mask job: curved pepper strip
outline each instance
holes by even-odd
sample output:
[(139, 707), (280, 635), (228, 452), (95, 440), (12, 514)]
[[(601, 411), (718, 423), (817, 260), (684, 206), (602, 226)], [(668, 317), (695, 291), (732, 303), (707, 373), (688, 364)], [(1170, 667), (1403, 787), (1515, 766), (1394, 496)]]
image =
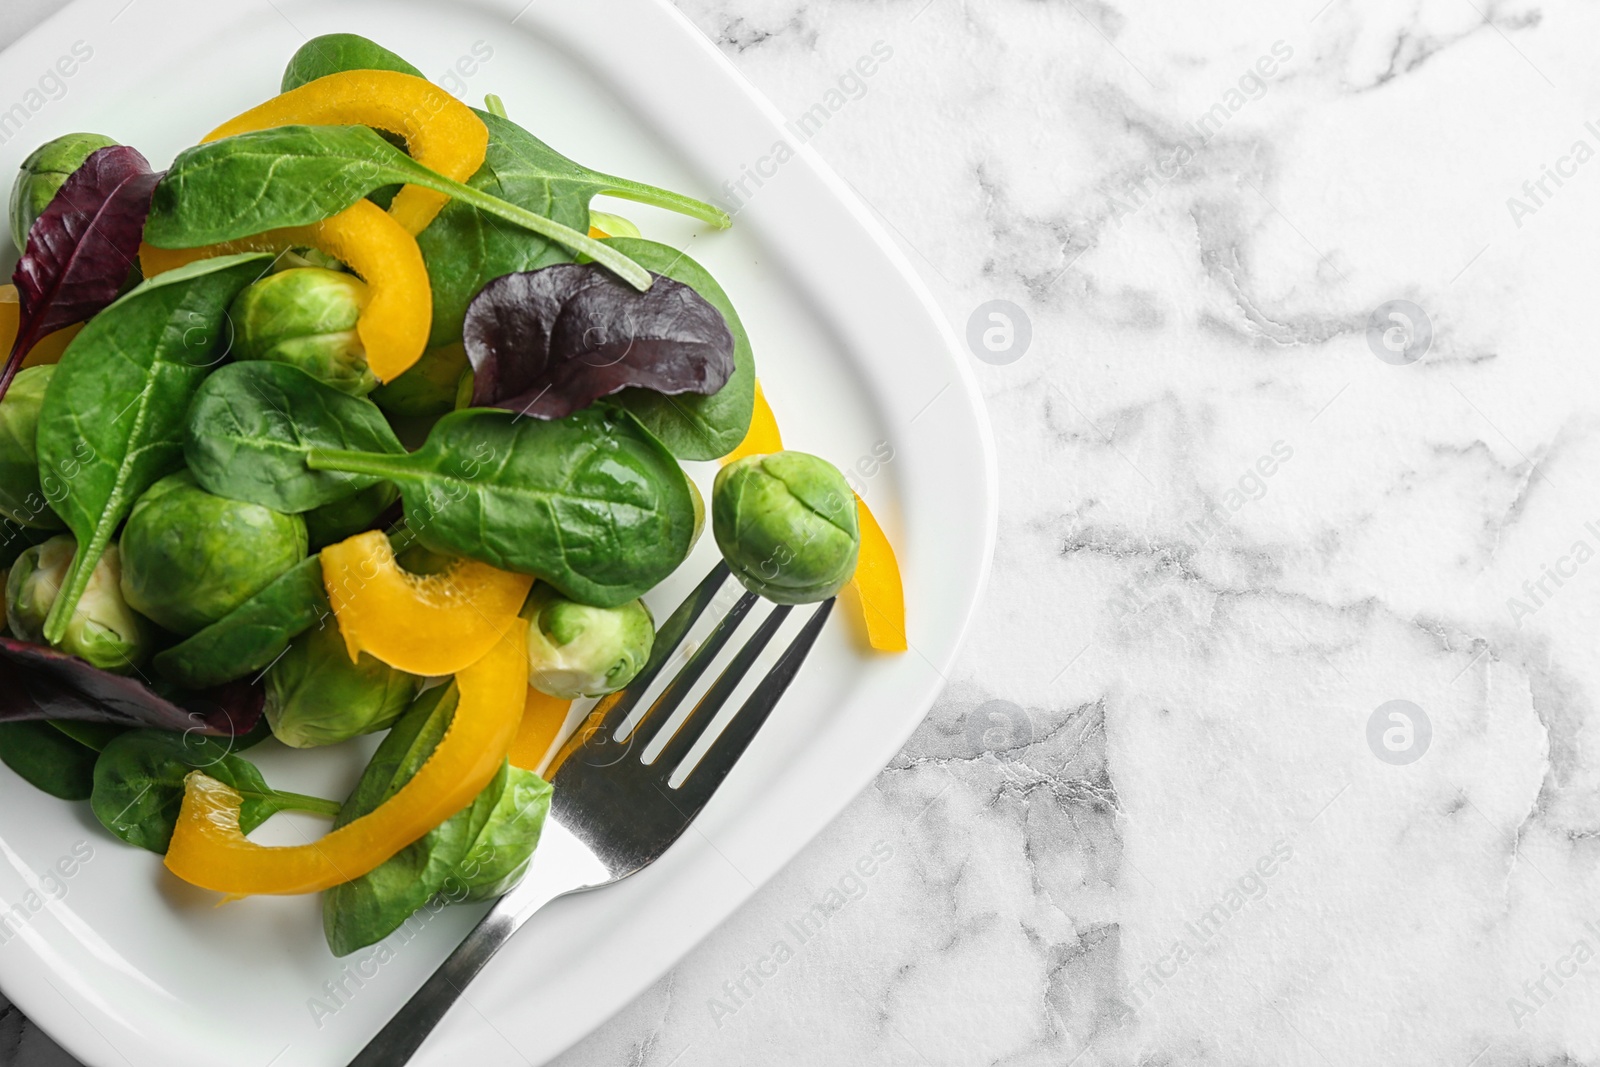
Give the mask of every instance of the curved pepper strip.
[(476, 663), (456, 675), (461, 701), (442, 740), (417, 774), (390, 799), (371, 812), (309, 844), (295, 846), (265, 846), (247, 840), (239, 826), (241, 796), (231, 788), (197, 770), (186, 776), (184, 799), (164, 863), (175, 875), (192, 884), (237, 898), (259, 894), (297, 894), (321, 891), (366, 874), (470, 804), (499, 772), (520, 722), (529, 669), (523, 620)]
[(858, 521), (861, 537), (858, 566), (850, 582), (860, 598), (870, 646), (879, 651), (904, 652), (907, 648), (904, 596), (902, 578), (893, 549), (879, 524), (864, 501), (857, 495)]
[(377, 206), (364, 199), (337, 215), (308, 226), (285, 228), (227, 243), (197, 248), (170, 250), (141, 245), (140, 262), (147, 277), (211, 256), (248, 251), (280, 252), (295, 247), (311, 246), (348, 265), (368, 286), (368, 301), (356, 325), (370, 369), (381, 382), (390, 382), (421, 359), (431, 330), (432, 294), (425, 262), (414, 238)]
[[(328, 75), (280, 95), (218, 127), (203, 139), (206, 143), (237, 134), (288, 125), (365, 125), (403, 137), (411, 157), (438, 173), (464, 184), (484, 163), (489, 137), (487, 127), (470, 108), (424, 78), (393, 71), (355, 70)], [(444, 194), (408, 184), (393, 199), (389, 214), (413, 237), (429, 225), (450, 199)]]
[(551, 696), (531, 687), (528, 691), (519, 729), (508, 755), (511, 765), (539, 773), (555, 741), (561, 734), (573, 701)]
[[(65, 327), (46, 336), (30, 349), (19, 369), (57, 363), (70, 342), (85, 325), (80, 323)], [(9, 351), (15, 339), (20, 322), (20, 297), (14, 285), (7, 284), (0, 287), (0, 350)]]
[[(474, 561), (459, 560), (442, 573), (424, 576), (405, 571), (397, 561), (391, 543), (381, 531), (369, 531), (323, 549), (320, 556), (326, 590), (352, 661), (364, 652), (398, 670), (421, 676), (443, 676), (463, 670), (499, 645), (507, 633), (520, 632), (518, 615), (535, 580), (531, 576), (514, 574)], [(524, 696), (518, 693), (519, 711)]]
[[(865, 502), (856, 494), (861, 542), (857, 569), (850, 583), (860, 601), (870, 647), (877, 650), (899, 652), (907, 650), (903, 581), (892, 546)], [(750, 455), (762, 455), (782, 451), (784, 446), (775, 417), (757, 380), (752, 421), (744, 441), (721, 461), (725, 465)]]

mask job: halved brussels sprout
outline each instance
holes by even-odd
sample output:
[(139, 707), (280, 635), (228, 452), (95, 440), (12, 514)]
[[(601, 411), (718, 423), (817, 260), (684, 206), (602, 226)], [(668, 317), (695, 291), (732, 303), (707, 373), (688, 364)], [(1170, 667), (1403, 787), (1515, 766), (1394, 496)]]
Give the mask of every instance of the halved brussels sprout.
[[(122, 568), (118, 545), (109, 546), (95, 569), (58, 647), (104, 670), (123, 673), (135, 670), (148, 657), (152, 642), (151, 626), (126, 603), (120, 588)], [(42, 644), (42, 628), (78, 548), (72, 535), (63, 533), (25, 551), (13, 566), (7, 579), (5, 597), (8, 624), (16, 638)]]
[(854, 576), (860, 541), (855, 495), (841, 473), (829, 462), (805, 453), (787, 451), (741, 459), (720, 470), (713, 487), (712, 512), (714, 538), (734, 574), (750, 591), (781, 604), (817, 603), (834, 595)]
[(381, 386), (373, 392), (371, 398), (386, 414), (401, 418), (419, 418), (444, 415), (456, 409), (462, 380), (471, 370), (462, 342), (456, 342), (427, 350), (416, 364), (392, 381)]
[(390, 726), (408, 707), (417, 695), (421, 679), (393, 669), (363, 652), (355, 664), (350, 660), (343, 638), (332, 624), (304, 632), (267, 672), (265, 713), (275, 738), (290, 747), (307, 748), (333, 744)]
[(45, 391), (55, 371), (55, 366), (40, 366), (23, 370), (17, 374), (0, 405), (0, 516), (20, 525), (43, 529), (61, 529), (65, 525), (55, 513), (42, 486), (36, 450), (37, 427)]
[(65, 182), (96, 150), (117, 144), (113, 139), (95, 133), (70, 133), (41, 145), (23, 161), (12, 189), (9, 208), (9, 217), (13, 240), (19, 252), (24, 251), (29, 230)]
[(367, 286), (352, 274), (316, 267), (302, 267), (271, 274), (243, 289), (228, 312), (235, 330), (232, 354), (238, 360), (268, 360), (291, 364), (330, 386), (353, 395), (364, 396), (377, 386), (355, 327), (367, 300)]
[(372, 528), (374, 523), (399, 499), (399, 490), (393, 483), (385, 481), (377, 483), (346, 498), (321, 506), (303, 514), (306, 523), (310, 550), (315, 551)]
[(134, 505), (121, 540), (123, 569), (122, 588), (128, 603), (163, 627), (187, 636), (222, 618), (307, 556), (308, 541), (304, 518), (213, 495), (199, 488), (191, 474), (186, 470), (158, 481)]
[(571, 602), (543, 582), (534, 588), (522, 615), (529, 620), (528, 639), (531, 685), (543, 693), (562, 699), (598, 696), (621, 689), (637, 675), (647, 663), (655, 637), (654, 623), (648, 610), (639, 599), (609, 610)]

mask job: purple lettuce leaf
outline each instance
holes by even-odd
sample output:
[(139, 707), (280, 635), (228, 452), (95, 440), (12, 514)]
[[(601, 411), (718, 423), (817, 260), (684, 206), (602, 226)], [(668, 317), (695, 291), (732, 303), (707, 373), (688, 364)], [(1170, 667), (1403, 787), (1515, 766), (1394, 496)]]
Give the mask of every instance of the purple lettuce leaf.
[(254, 729), (262, 714), (265, 693), (261, 686), (238, 682), (198, 692), (177, 694), (170, 698), (158, 694), (138, 680), (102, 671), (82, 660), (47, 647), (0, 636), (0, 721), (59, 719), (197, 733), (211, 736), (242, 737)]
[(494, 406), (541, 419), (559, 419), (627, 387), (640, 387), (671, 395), (687, 393), (712, 394), (724, 387), (734, 370), (734, 339), (721, 313), (689, 286), (654, 273), (651, 289), (641, 293), (594, 264), (560, 264), (533, 271), (508, 274), (488, 283), (469, 306), (464, 325), (465, 348), (475, 373), (473, 406)]
[(160, 178), (136, 149), (115, 144), (95, 151), (66, 181), (28, 232), (25, 251), (13, 275), (20, 302), (20, 323), (0, 381), (2, 399), (27, 352), (48, 333), (88, 319), (115, 300), (134, 263), (154, 189)]

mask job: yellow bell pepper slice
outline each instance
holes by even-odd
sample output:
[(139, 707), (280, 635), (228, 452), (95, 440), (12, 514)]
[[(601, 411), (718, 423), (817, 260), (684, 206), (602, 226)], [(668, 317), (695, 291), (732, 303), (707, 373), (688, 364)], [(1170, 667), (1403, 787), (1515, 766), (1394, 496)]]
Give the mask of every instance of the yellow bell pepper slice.
[(764, 455), (783, 451), (782, 439), (775, 417), (762, 389), (761, 382), (756, 380), (752, 419), (745, 438), (735, 450), (722, 458), (721, 463), (726, 465), (751, 455)]
[(498, 772), (519, 726), (529, 671), (523, 620), (518, 623), (481, 658), (456, 676), (461, 698), (449, 727), (432, 755), (410, 781), (380, 807), (311, 843), (295, 846), (266, 846), (249, 841), (238, 825), (242, 798), (235, 790), (197, 770), (186, 776), (184, 798), (165, 861), (170, 871), (189, 883), (237, 898), (259, 894), (296, 894), (322, 891), (366, 874), (470, 804)]
[[(459, 182), (466, 182), (483, 165), (489, 138), (487, 127), (466, 105), (425, 79), (393, 71), (357, 70), (331, 74), (280, 95), (218, 127), (204, 138), (205, 143), (237, 134), (287, 125), (366, 125), (403, 137), (411, 157), (438, 173)], [(390, 214), (410, 235), (417, 235), (430, 224), (450, 199), (443, 193), (406, 184), (391, 203)]]
[(368, 285), (368, 301), (356, 325), (370, 369), (381, 382), (392, 381), (422, 358), (431, 329), (432, 295), (425, 262), (414, 238), (377, 206), (364, 199), (337, 215), (308, 226), (285, 228), (222, 244), (198, 248), (170, 250), (141, 245), (141, 268), (150, 277), (200, 259), (243, 251), (283, 251), (293, 247), (311, 246), (348, 265)]
[[(363, 652), (399, 670), (422, 676), (443, 676), (461, 671), (499, 645), (508, 633), (522, 632), (518, 615), (534, 582), (532, 576), (512, 574), (475, 561), (459, 560), (442, 573), (424, 576), (405, 571), (397, 562), (391, 543), (381, 531), (369, 531), (322, 550), (321, 559), (325, 586), (352, 662)], [(517, 696), (520, 711), (523, 694)]]
[[(902, 652), (907, 649), (903, 581), (894, 551), (884, 532), (866, 504), (857, 493), (858, 515), (861, 540), (857, 570), (850, 581), (850, 589), (859, 600), (870, 648), (882, 651)], [(745, 439), (735, 451), (721, 460), (724, 466), (748, 455), (763, 455), (782, 451), (784, 446), (775, 417), (758, 380), (755, 389), (755, 404), (751, 424)]]
[(850, 583), (861, 601), (870, 647), (882, 651), (904, 652), (907, 647), (904, 595), (902, 578), (894, 551), (884, 532), (866, 504), (858, 495), (858, 521), (861, 538), (858, 565)]
[[(24, 359), (18, 370), (57, 363), (66, 347), (82, 328), (82, 323), (65, 327), (46, 336), (37, 342)], [(9, 352), (15, 341), (20, 324), (20, 296), (14, 284), (0, 285), (0, 353)]]
[(537, 772), (541, 771), (553, 745), (562, 732), (573, 701), (548, 695), (529, 686), (519, 730), (508, 755), (510, 762), (516, 767)]

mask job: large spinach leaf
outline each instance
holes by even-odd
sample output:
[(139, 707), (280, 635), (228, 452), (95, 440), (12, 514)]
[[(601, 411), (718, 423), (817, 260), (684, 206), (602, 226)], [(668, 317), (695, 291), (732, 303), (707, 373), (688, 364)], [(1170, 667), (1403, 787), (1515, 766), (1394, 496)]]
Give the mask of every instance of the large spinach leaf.
[(270, 788), (255, 765), (233, 753), (228, 743), (194, 735), (151, 730), (135, 730), (113, 739), (100, 754), (94, 768), (91, 808), (105, 828), (126, 842), (163, 855), (167, 850), (182, 801), (185, 776), (196, 769), (236, 790), (243, 797), (239, 824), (247, 834), (279, 811), (294, 810), (334, 817), (340, 808), (336, 802)]
[[(546, 216), (576, 230), (588, 232), (591, 200), (600, 193), (622, 197), (676, 211), (726, 229), (730, 218), (714, 206), (668, 191), (595, 171), (570, 160), (509, 119), (478, 110), (491, 135), (485, 161), (468, 185)], [(508, 225), (463, 200), (453, 200), (417, 239), (427, 263), (435, 303), (430, 345), (448, 344), (462, 339), (464, 317), (471, 301), (490, 280), (504, 275), (572, 260), (570, 251), (537, 235)], [(671, 271), (651, 266), (658, 273), (677, 278)]]
[(192, 688), (206, 688), (249, 676), (264, 669), (281, 656), (294, 638), (331, 617), (332, 611), (324, 588), (320, 558), (314, 555), (289, 570), (222, 619), (154, 657), (153, 665), (157, 671), (177, 684)]
[(506, 412), (475, 409), (449, 414), (437, 424), (422, 449), (409, 455), (315, 451), (307, 459), (312, 469), (345, 471), (389, 479), (400, 486), (409, 524), (425, 546), (545, 579), (570, 599), (600, 607), (615, 607), (643, 594), (671, 574), (687, 555), (693, 538), (694, 506), (687, 479), (669, 452), (625, 410), (599, 403), (558, 421), (520, 419)]
[(374, 403), (336, 390), (291, 365), (267, 361), (247, 361), (220, 368), (199, 388), (189, 412), (183, 456), (200, 486), (211, 493), (289, 513), (301, 513), (343, 500), (373, 485), (377, 479), (368, 476), (309, 470), (304, 459), (314, 448), (402, 454), (405, 450)]
[(158, 248), (185, 248), (224, 242), (279, 228), (309, 224), (337, 214), (375, 190), (401, 181), (445, 194), (589, 256), (641, 290), (650, 287), (650, 276), (620, 253), (582, 232), (442, 175), (410, 157), (366, 126), (290, 126), (242, 133), (181, 152), (155, 191), (144, 238)]
[(327, 75), (349, 70), (388, 70), (423, 78), (420, 70), (393, 52), (363, 36), (347, 33), (332, 33), (311, 38), (294, 53), (286, 67), (282, 77), (280, 91), (287, 92)]
[[(536, 846), (549, 805), (550, 786), (532, 772), (505, 765), (473, 803), (368, 874), (327, 891), (323, 903), (324, 932), (334, 955), (342, 956), (382, 940), (437, 895), (452, 903), (490, 898), (506, 891), (521, 877)], [(336, 828), (371, 812), (401, 789), (427, 761), (448, 728), (460, 698), (455, 685), (429, 690), (395, 725), (378, 748), (336, 821)]]
[(60, 799), (72, 801), (89, 799), (93, 785), (93, 772), (98, 752), (47, 722), (24, 721), (0, 723), (0, 761), (35, 787)]
[(733, 337), (735, 369), (727, 384), (711, 395), (668, 396), (642, 389), (626, 390), (615, 397), (616, 402), (628, 408), (681, 460), (714, 460), (734, 450), (746, 437), (753, 413), (756, 376), (751, 341), (730, 299), (713, 277), (698, 262), (670, 246), (638, 238), (610, 238), (609, 242), (651, 271), (689, 286), (721, 313)]
[(53, 506), (77, 539), (78, 548), (45, 626), (45, 637), (58, 643), (107, 545), (139, 495), (158, 480), (182, 467), (182, 435), (189, 402), (226, 345), (225, 312), (235, 295), (264, 271), (271, 258), (260, 253), (206, 259), (148, 280), (97, 315), (69, 345), (46, 391), (36, 437), (41, 470), (64, 472), (64, 492)]

